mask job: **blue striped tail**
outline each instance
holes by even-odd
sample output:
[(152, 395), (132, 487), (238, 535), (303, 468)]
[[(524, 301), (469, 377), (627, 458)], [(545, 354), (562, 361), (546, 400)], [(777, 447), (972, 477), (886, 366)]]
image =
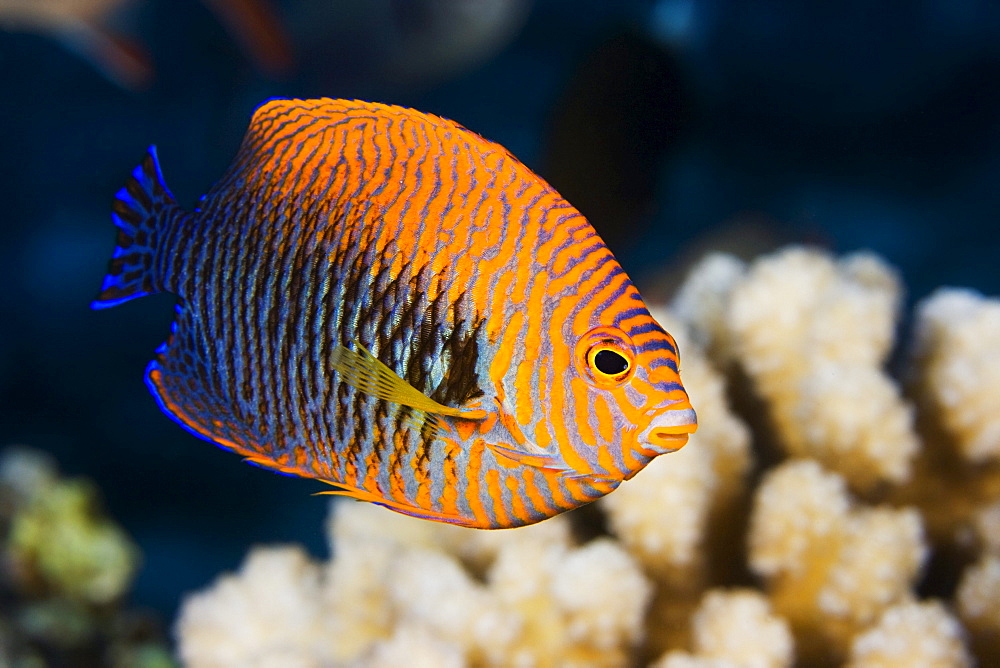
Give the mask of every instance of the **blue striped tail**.
[(117, 192), (112, 207), (112, 219), (118, 230), (116, 245), (98, 296), (90, 305), (95, 309), (108, 308), (132, 299), (161, 291), (163, 287), (156, 271), (157, 240), (161, 237), (160, 228), (166, 223), (171, 211), (177, 209), (174, 198), (165, 186), (154, 146), (150, 146), (142, 163), (134, 169), (124, 188)]

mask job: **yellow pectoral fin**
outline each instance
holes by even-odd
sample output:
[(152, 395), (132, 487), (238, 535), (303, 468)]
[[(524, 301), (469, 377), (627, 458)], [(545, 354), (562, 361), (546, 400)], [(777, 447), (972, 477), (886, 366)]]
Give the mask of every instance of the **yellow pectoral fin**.
[(484, 420), (487, 416), (487, 411), (480, 409), (464, 409), (445, 406), (427, 396), (415, 388), (379, 360), (355, 340), (356, 352), (342, 346), (336, 346), (331, 355), (331, 365), (340, 375), (342, 381), (361, 391), (387, 401), (409, 407), (424, 414), (435, 415), (443, 415), (470, 420)]

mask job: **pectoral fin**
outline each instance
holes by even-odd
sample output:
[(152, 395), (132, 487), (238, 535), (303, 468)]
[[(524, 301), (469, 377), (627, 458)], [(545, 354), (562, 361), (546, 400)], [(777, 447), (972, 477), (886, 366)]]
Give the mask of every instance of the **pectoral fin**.
[(420, 413), (430, 416), (441, 415), (470, 420), (484, 420), (488, 413), (482, 409), (465, 409), (446, 406), (432, 399), (411, 385), (373, 355), (355, 340), (354, 345), (358, 350), (351, 350), (343, 346), (336, 347), (331, 354), (331, 365), (339, 374), (342, 381), (361, 391), (387, 401), (409, 407)]

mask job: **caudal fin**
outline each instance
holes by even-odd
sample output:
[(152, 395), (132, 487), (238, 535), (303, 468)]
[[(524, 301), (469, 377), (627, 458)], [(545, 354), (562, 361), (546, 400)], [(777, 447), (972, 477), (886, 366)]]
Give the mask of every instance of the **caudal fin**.
[(173, 197), (164, 184), (154, 146), (150, 146), (141, 164), (134, 169), (124, 188), (117, 192), (112, 207), (112, 220), (118, 228), (117, 243), (98, 297), (90, 304), (93, 309), (108, 308), (129, 300), (160, 291), (163, 287), (156, 269), (157, 242), (177, 209)]

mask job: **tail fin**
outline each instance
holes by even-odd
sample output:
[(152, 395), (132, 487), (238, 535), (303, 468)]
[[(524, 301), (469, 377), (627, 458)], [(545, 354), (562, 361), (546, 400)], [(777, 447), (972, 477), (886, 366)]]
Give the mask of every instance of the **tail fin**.
[(164, 184), (154, 146), (150, 146), (142, 163), (134, 169), (124, 188), (118, 191), (112, 206), (112, 220), (118, 228), (117, 243), (99, 294), (91, 304), (94, 309), (108, 308), (130, 300), (160, 291), (162, 287), (155, 272), (156, 241), (169, 216), (169, 210), (176, 208), (173, 197)]

